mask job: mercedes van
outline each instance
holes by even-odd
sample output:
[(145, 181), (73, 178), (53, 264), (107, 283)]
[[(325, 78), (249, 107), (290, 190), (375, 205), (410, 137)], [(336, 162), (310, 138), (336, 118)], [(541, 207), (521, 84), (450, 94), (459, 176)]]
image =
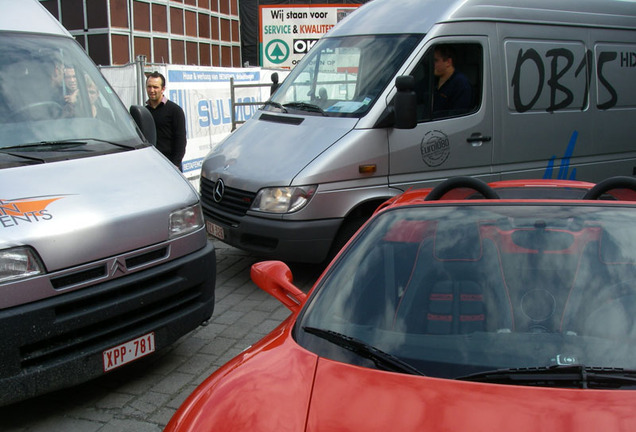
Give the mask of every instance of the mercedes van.
[(209, 319), (213, 312), (216, 264), (215, 251), (205, 231), (198, 193), (174, 166), (153, 147), (146, 137), (155, 135), (150, 113), (142, 107), (132, 108), (139, 121), (139, 127), (82, 48), (37, 0), (0, 0), (0, 406), (92, 379), (157, 352)]
[[(209, 153), (202, 166), (201, 193), (208, 232), (227, 243), (243, 249), (284, 260), (318, 262), (337, 250), (382, 201), (409, 188), (429, 187), (451, 176), (474, 176), (486, 181), (520, 178), (553, 178), (597, 181), (613, 175), (634, 175), (636, 168), (636, 10), (632, 1), (606, 0), (524, 0), (374, 0), (363, 5), (328, 32), (296, 66), (277, 91), (252, 118)], [(466, 105), (460, 109), (437, 110), (434, 103), (436, 91), (435, 54), (439, 46), (452, 47), (454, 66), (470, 84), (471, 92)]]

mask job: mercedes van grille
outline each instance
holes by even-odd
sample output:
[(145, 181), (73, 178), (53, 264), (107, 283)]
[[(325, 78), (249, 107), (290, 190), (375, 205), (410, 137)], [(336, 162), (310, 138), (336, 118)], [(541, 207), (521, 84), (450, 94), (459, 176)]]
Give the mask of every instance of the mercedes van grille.
[(249, 192), (225, 186), (221, 199), (218, 202), (213, 199), (216, 182), (207, 179), (202, 177), (200, 182), (201, 192), (201, 200), (203, 205), (215, 209), (221, 209), (232, 214), (242, 216), (246, 214), (250, 207), (255, 197), (254, 193)]

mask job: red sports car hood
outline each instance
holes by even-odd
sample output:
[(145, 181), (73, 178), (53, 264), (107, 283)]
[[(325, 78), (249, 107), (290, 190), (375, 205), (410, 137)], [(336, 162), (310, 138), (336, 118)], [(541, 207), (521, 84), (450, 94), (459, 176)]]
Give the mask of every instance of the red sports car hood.
[(167, 426), (166, 431), (216, 432), (255, 431), (323, 432), (358, 431), (469, 431), (474, 432), (577, 431), (636, 431), (636, 390), (584, 390), (484, 384), (399, 374), (354, 366), (319, 357), (296, 344), (283, 324), (262, 341), (229, 362), (203, 382), (180, 408)]
[(300, 432), (304, 430), (318, 356), (297, 345), (291, 338), (284, 323), (254, 346), (228, 362), (204, 381), (186, 400), (172, 418), (165, 431), (193, 432), (276, 431)]
[(564, 431), (636, 431), (636, 392), (628, 390), (580, 390), (485, 384), (412, 376), (367, 369), (340, 363), (321, 358), (318, 364), (306, 431), (310, 432), (367, 431), (460, 431), (483, 432)]

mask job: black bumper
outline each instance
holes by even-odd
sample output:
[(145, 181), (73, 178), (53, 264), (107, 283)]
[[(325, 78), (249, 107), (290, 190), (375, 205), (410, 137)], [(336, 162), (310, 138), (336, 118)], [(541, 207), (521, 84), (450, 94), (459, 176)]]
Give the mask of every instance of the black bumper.
[[(308, 221), (274, 220), (246, 215), (240, 217), (217, 210), (213, 212), (204, 207), (205, 220), (221, 227), (224, 233), (222, 241), (230, 245), (268, 258), (293, 262), (318, 263), (324, 261), (327, 256), (343, 219), (312, 220)], [(208, 230), (209, 234), (214, 235), (214, 233)]]
[(210, 318), (213, 312), (216, 269), (216, 254), (211, 242), (206, 247), (192, 254), (143, 271), (56, 297), (0, 311), (0, 405), (5, 405), (55, 390), (85, 382), (104, 374), (103, 351), (153, 331), (157, 351), (171, 344)]

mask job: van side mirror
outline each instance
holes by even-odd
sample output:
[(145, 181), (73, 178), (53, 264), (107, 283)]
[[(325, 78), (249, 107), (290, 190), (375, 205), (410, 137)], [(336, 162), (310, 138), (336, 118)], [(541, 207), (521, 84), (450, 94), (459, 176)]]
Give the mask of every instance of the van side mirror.
[(271, 79), (272, 83), (270, 87), (270, 96), (274, 94), (275, 92), (279, 87), (280, 86), (278, 73), (276, 72), (275, 72), (271, 75)]
[(129, 111), (135, 122), (147, 140), (154, 146), (156, 145), (156, 130), (154, 120), (151, 114), (146, 107), (137, 105), (131, 105)]
[(395, 120), (394, 127), (398, 129), (412, 129), (416, 127), (417, 123), (417, 105), (415, 89), (415, 78), (409, 75), (398, 76), (395, 82), (397, 93), (394, 99), (394, 110)]

